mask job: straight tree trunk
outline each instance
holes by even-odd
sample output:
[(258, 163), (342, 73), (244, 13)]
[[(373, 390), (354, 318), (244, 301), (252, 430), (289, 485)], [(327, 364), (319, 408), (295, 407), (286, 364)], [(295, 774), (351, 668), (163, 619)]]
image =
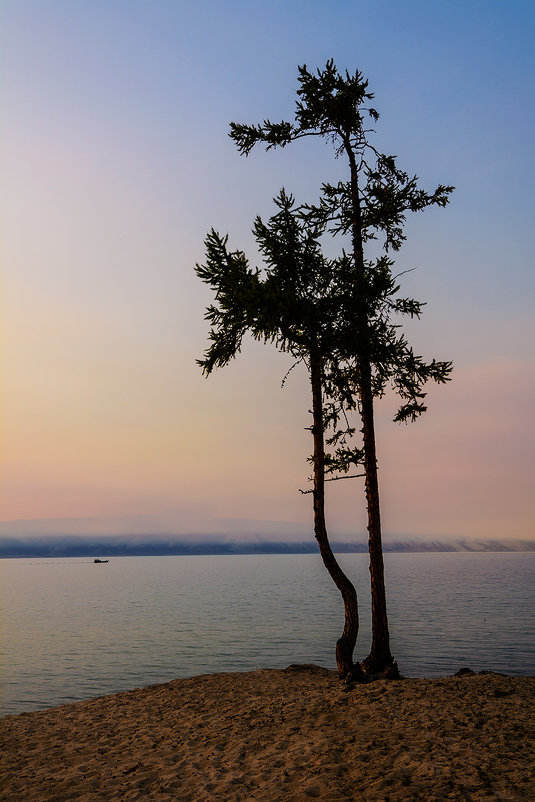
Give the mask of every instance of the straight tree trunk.
[[(357, 364), (364, 453), (365, 482), (368, 517), (369, 549), (372, 608), (372, 644), (370, 653), (362, 664), (364, 671), (370, 674), (385, 674), (398, 677), (398, 670), (390, 651), (381, 532), (380, 506), (374, 422), (372, 379), (367, 328), (368, 324), (364, 297), (359, 320), (360, 354)], [(345, 145), (349, 158), (351, 173), (351, 186), (353, 215), (352, 226), (352, 241), (358, 293), (365, 285), (365, 271), (361, 223), (361, 216), (357, 166), (354, 152), (347, 140)]]
[(313, 458), (314, 468), (314, 488), (313, 492), (314, 508), (314, 529), (323, 563), (342, 595), (345, 611), (345, 624), (343, 632), (336, 645), (336, 657), (339, 679), (359, 679), (362, 675), (360, 667), (353, 664), (353, 654), (358, 634), (359, 622), (357, 594), (353, 585), (341, 569), (332, 551), (328, 538), (325, 520), (324, 437), (322, 383), (322, 361), (318, 350), (313, 347), (310, 353), (310, 373), (313, 401), (313, 425), (312, 429), (314, 444)]

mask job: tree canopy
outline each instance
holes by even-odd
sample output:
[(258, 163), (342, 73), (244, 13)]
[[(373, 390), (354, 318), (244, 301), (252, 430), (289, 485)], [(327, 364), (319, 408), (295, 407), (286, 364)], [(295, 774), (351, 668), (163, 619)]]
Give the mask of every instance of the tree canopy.
[[(333, 144), (336, 156), (346, 156), (350, 177), (335, 184), (323, 183), (317, 202), (298, 205), (283, 189), (275, 201), (278, 211), (266, 224), (257, 216), (253, 230), (265, 263), (265, 272), (250, 266), (243, 251), (228, 251), (228, 239), (211, 230), (206, 241), (206, 264), (196, 268), (199, 277), (213, 288), (216, 300), (206, 311), (211, 328), (209, 349), (199, 363), (206, 374), (230, 361), (240, 350), (245, 333), (276, 346), (307, 365), (312, 384), (314, 424), (314, 500), (316, 536), (322, 550), (321, 538), (326, 535), (323, 506), (323, 486), (326, 472), (347, 472), (356, 464), (364, 467), (368, 521), (372, 602), (372, 648), (362, 667), (369, 675), (397, 675), (397, 667), (390, 652), (383, 564), (373, 401), (391, 386), (401, 399), (395, 419), (398, 423), (414, 420), (426, 410), (424, 386), (430, 380), (441, 383), (449, 379), (452, 363), (434, 360), (427, 362), (414, 352), (400, 328), (399, 316), (420, 317), (423, 303), (402, 296), (391, 253), (399, 250), (405, 238), (403, 226), (408, 212), (418, 212), (430, 206), (445, 206), (454, 187), (439, 185), (432, 193), (420, 188), (417, 177), (398, 169), (395, 156), (378, 152), (371, 140), (379, 114), (371, 104), (373, 96), (360, 72), (340, 74), (332, 60), (314, 74), (301, 65), (294, 122), (265, 120), (260, 125), (231, 124), (230, 133), (240, 152), (247, 156), (257, 144), (269, 149), (285, 146), (304, 137), (317, 136)], [(337, 258), (327, 259), (320, 245), (324, 236), (342, 237), (345, 244)], [(339, 672), (350, 671), (354, 625)], [(360, 417), (362, 442), (354, 443), (357, 427), (350, 420), (354, 412)], [(382, 248), (379, 256), (368, 255), (364, 250), (372, 240)], [(332, 454), (324, 451), (325, 432)]]

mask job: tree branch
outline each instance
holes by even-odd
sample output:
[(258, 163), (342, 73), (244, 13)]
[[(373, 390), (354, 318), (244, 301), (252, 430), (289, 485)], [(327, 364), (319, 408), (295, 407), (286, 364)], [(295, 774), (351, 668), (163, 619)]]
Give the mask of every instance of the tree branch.
[[(358, 475), (341, 476), (329, 478), (325, 478), (324, 482), (329, 482), (347, 479), (365, 477), (365, 474), (356, 474)], [(306, 490), (299, 489), (300, 494), (309, 494), (315, 492), (312, 490)]]

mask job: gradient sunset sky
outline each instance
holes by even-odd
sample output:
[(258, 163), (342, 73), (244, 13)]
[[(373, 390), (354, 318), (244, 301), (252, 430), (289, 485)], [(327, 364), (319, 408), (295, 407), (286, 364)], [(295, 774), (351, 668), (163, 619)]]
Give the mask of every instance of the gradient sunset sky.
[[(377, 406), (379, 464), (385, 536), (531, 538), (535, 535), (534, 332), (533, 300), (535, 4), (530, 0), (403, 0), (289, 0), (194, 2), (163, 0), (2, 0), (0, 15), (1, 126), (2, 397), (1, 519), (95, 518), (94, 529), (230, 533), (311, 531), (311, 501), (297, 490), (307, 487), (310, 403), (306, 375), (295, 370), (280, 389), (290, 361), (271, 349), (250, 343), (233, 365), (205, 380), (195, 363), (206, 347), (207, 325), (202, 316), (211, 296), (192, 271), (210, 226), (230, 234), (230, 246), (254, 252), (250, 229), (255, 214), (271, 215), (271, 199), (283, 185), (301, 201), (316, 200), (321, 182), (345, 176), (345, 164), (321, 141), (298, 142), (285, 150), (240, 157), (228, 135), (229, 123), (288, 118), (293, 114), (298, 63), (322, 67), (331, 56), (340, 69), (361, 70), (368, 78), (380, 114), (376, 142), (429, 189), (440, 183), (456, 185), (450, 206), (412, 217), (407, 226), (408, 241), (396, 258), (398, 270), (417, 269), (404, 277), (403, 291), (427, 302), (423, 319), (408, 328), (417, 353), (455, 362), (453, 380), (429, 392), (429, 412), (417, 423), (402, 427), (391, 422), (394, 406), (390, 398)], [(365, 539), (363, 484), (356, 480), (330, 486), (327, 511), (330, 533)]]

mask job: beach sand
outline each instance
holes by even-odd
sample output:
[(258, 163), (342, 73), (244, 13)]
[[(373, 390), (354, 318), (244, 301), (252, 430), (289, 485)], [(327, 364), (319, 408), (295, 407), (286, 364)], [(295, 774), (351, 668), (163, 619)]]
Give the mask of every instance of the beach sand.
[(286, 669), (200, 676), (21, 715), (4, 717), (0, 723), (0, 799), (21, 802), (56, 800), (195, 800), (366, 800), (535, 800), (535, 780), (533, 771), (535, 678), (488, 674), (446, 678), (381, 681), (346, 688), (331, 671), (309, 666)]

